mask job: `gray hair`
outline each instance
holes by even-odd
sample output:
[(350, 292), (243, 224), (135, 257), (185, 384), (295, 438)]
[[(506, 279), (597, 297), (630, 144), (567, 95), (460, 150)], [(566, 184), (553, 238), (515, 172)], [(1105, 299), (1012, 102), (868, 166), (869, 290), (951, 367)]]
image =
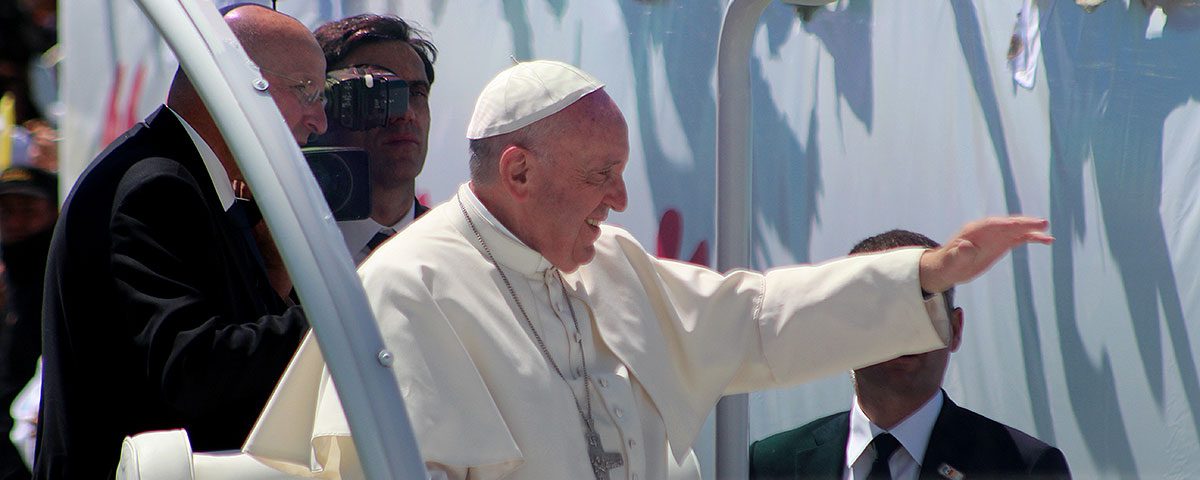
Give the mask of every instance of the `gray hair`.
[(481, 184), (486, 184), (497, 180), (499, 157), (508, 146), (517, 146), (538, 153), (542, 152), (548, 140), (561, 135), (565, 122), (554, 120), (553, 116), (538, 121), (525, 127), (509, 133), (478, 139), (474, 139), (469, 142), (470, 157), (469, 161), (470, 175), (473, 182)]

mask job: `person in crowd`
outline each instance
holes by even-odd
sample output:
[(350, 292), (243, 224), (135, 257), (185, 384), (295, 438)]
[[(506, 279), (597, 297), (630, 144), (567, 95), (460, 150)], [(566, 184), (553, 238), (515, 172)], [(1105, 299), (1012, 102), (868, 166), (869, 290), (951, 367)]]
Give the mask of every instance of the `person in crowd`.
[(29, 166), (49, 172), (58, 172), (58, 146), (59, 136), (57, 130), (47, 121), (39, 118), (29, 120), (22, 125), (29, 133), (30, 141), (27, 152)]
[[(149, 430), (186, 428), (195, 451), (235, 449), (241, 445), (308, 327), (302, 309), (289, 301), (290, 279), (273, 258), (278, 258), (255, 206), (244, 198), (248, 193), (240, 170), (193, 84), (181, 70), (172, 82), (165, 105), (106, 148), (84, 172), (66, 201), (55, 232), (48, 264), (44, 307), (43, 390), (35, 475), (39, 478), (111, 478), (125, 436)], [(299, 21), (260, 5), (241, 5), (226, 11), (223, 17), (268, 84), (266, 89), (299, 144), (327, 128), (323, 107), (324, 57), (311, 32)]]
[[(0, 326), (0, 417), (0, 432), (8, 433), (14, 424), (8, 412), (14, 400), (33, 376), (41, 353), (41, 314), (45, 266), (54, 225), (58, 217), (58, 182), (55, 174), (31, 167), (13, 166), (0, 173), (0, 253), (4, 262), (8, 312)], [(0, 478), (29, 478), (30, 472), (5, 435), (0, 444)]]
[[(381, 246), (358, 269), (381, 330), (426, 464), (435, 478), (623, 478), (660, 479), (699, 476), (691, 445), (721, 395), (792, 384), (901, 355), (941, 349), (952, 340), (940, 295), (933, 295), (980, 274), (1009, 249), (1030, 242), (1050, 242), (1045, 220), (1022, 217), (994, 218), (970, 223), (945, 247), (853, 257), (821, 265), (722, 274), (702, 267), (652, 257), (625, 231), (605, 224), (609, 213), (628, 206), (623, 174), (629, 155), (627, 125), (620, 110), (598, 80), (577, 67), (554, 61), (529, 61), (505, 69), (482, 90), (469, 125), (471, 179), (454, 196)], [(343, 414), (336, 402), (320, 402), (309, 418), (321, 420), (313, 441), (291, 444), (344, 448), (350, 430), (326, 422)], [(302, 413), (282, 406), (265, 412), (261, 425), (303, 419)], [(356, 472), (356, 459), (344, 455), (321, 466), (323, 472)], [(247, 451), (269, 458), (270, 432), (262, 429)], [(309, 381), (321, 372), (294, 369), (286, 381)], [(291, 455), (310, 459), (308, 447)], [(332, 458), (327, 450), (311, 458)]]
[(390, 75), (407, 83), (409, 94), (407, 108), (403, 115), (390, 120), (384, 125), (362, 130), (351, 130), (331, 119), (328, 133), (322, 141), (331, 145), (363, 148), (368, 154), (371, 195), (371, 210), (369, 219), (338, 222), (354, 261), (359, 263), (384, 240), (411, 223), (427, 210), (415, 197), (415, 181), (426, 161), (430, 115), (428, 98), (434, 78), (433, 64), (436, 58), (437, 48), (418, 30), (402, 19), (391, 15), (362, 14), (327, 23), (316, 29), (314, 33), (324, 52), (328, 71), (356, 67), (358, 71), (376, 75)]
[[(906, 355), (852, 371), (855, 398), (850, 409), (753, 443), (750, 450), (750, 479), (878, 479), (891, 480), (987, 478), (1019, 478), (1064, 479), (1071, 477), (1063, 452), (1027, 434), (954, 404), (941, 387), (951, 353), (961, 347), (964, 313), (954, 302), (954, 288), (943, 292), (952, 334), (949, 346), (925, 353)], [(894, 230), (862, 240), (850, 251), (851, 255), (910, 247), (939, 248), (938, 244), (924, 235), (904, 230)]]

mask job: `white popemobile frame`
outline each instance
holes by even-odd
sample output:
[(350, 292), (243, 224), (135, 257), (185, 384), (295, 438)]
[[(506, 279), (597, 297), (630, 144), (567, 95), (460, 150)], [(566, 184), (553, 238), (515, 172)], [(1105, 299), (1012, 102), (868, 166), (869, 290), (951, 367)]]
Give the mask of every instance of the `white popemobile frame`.
[[(716, 204), (716, 267), (721, 272), (750, 266), (751, 170), (752, 146), (750, 140), (751, 101), (750, 60), (753, 39), (757, 24), (772, 0), (730, 0), (719, 34), (717, 67)], [(716, 414), (716, 478), (724, 480), (739, 480), (748, 478), (749, 418), (748, 395), (740, 394), (725, 397), (718, 403)], [(828, 4), (835, 0), (781, 0), (792, 5), (816, 6)]]

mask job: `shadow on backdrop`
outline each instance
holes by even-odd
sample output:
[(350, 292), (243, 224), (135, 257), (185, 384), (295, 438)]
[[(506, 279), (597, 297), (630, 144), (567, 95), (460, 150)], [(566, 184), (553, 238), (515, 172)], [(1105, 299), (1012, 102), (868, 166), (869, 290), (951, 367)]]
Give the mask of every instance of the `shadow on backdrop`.
[[(625, 0), (618, 3), (629, 32), (628, 46), (632, 65), (636, 108), (636, 125), (640, 135), (655, 215), (689, 205), (714, 205), (716, 100), (710, 82), (715, 73), (717, 39), (724, 3), (717, 0), (695, 0), (683, 1), (638, 2)], [(687, 217), (682, 224), (682, 250), (687, 251), (714, 236), (714, 215)], [(659, 127), (661, 115), (673, 115), (678, 119), (690, 158), (673, 158), (665, 151), (664, 142), (676, 142), (677, 138), (665, 138)], [(673, 112), (655, 108), (668, 103), (654, 91), (655, 77), (663, 74)], [(702, 208), (697, 212), (710, 212), (712, 208)]]
[[(948, 3), (953, 11), (960, 47), (968, 69), (999, 168), (1007, 214), (1024, 214), (1018, 192), (995, 88), (976, 8), (973, 2), (956, 1)], [(1031, 409), (1037, 436), (1048, 443), (1056, 444), (1038, 325), (1039, 321), (1034, 306), (1030, 261), (1027, 247), (1022, 247), (1012, 251), (1013, 282), (1023, 361)]]
[(1147, 40), (1145, 36), (1149, 15), (1139, 2), (1126, 9), (1119, 2), (1109, 2), (1090, 15), (1077, 8), (1058, 8), (1042, 14), (1042, 45), (1050, 96), (1051, 155), (1050, 160), (1051, 232), (1058, 240), (1052, 247), (1056, 314), (1069, 397), (1082, 436), (1092, 460), (1105, 473), (1158, 475), (1165, 472), (1138, 471), (1123, 422), (1119, 404), (1110, 355), (1104, 351), (1099, 365), (1092, 364), (1079, 331), (1097, 326), (1077, 316), (1073, 246), (1087, 235), (1083, 187), (1085, 164), (1091, 160), (1103, 231), (1122, 282), (1130, 320), (1144, 372), (1160, 414), (1164, 406), (1163, 324), (1168, 338), (1192, 418), (1194, 432), (1200, 432), (1200, 386), (1160, 213), (1162, 183), (1163, 125), (1169, 113), (1197, 96), (1200, 74), (1200, 57), (1180, 53), (1200, 51), (1200, 36), (1195, 32), (1168, 29), (1160, 39)]

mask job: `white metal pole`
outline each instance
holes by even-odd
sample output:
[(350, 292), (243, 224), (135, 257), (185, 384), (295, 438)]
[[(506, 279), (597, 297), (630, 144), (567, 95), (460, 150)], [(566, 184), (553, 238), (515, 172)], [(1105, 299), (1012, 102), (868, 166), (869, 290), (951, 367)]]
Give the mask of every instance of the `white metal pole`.
[(253, 191), (301, 299), (341, 398), (365, 474), (372, 479), (425, 479), (426, 474), (397, 383), (390, 368), (391, 357), (385, 348), (349, 254), (338, 236), (334, 219), (278, 109), (265, 89), (266, 83), (212, 4), (203, 0), (135, 0), (170, 45), (207, 106)]
[[(750, 210), (751, 164), (750, 121), (751, 109), (749, 61), (755, 28), (763, 12), (772, 0), (730, 0), (719, 35), (717, 74), (717, 129), (716, 160), (717, 166), (716, 185), (717, 234), (716, 249), (717, 269), (723, 271), (750, 266)], [(748, 396), (742, 394), (723, 397), (718, 404), (716, 423), (716, 474), (718, 479), (746, 479), (748, 474)]]

